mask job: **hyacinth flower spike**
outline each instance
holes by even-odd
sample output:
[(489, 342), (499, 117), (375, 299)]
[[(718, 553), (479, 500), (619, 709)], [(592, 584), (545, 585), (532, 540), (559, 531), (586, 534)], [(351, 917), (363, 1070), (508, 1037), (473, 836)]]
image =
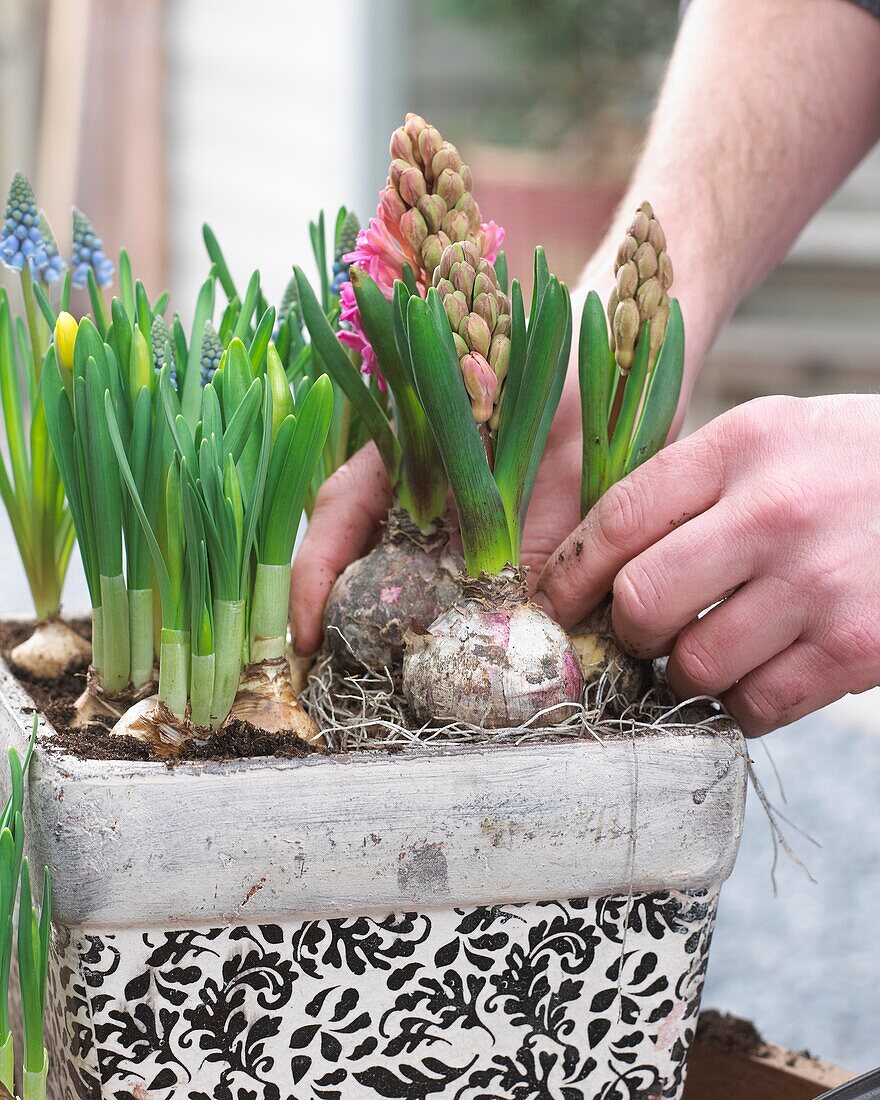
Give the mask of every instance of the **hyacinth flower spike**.
[[(668, 295), (673, 281), (664, 232), (649, 203), (640, 205), (620, 245), (615, 262), (615, 285), (605, 311), (595, 291), (589, 294), (581, 317), (578, 358), (583, 424), (583, 464), (581, 486), (581, 511), (583, 517), (612, 485), (658, 452), (666, 441), (679, 401), (684, 367), (684, 326), (679, 303)], [(572, 634), (588, 684), (605, 675), (610, 697), (621, 707), (637, 702), (649, 685), (649, 665), (631, 657), (620, 648), (613, 633), (610, 596), (589, 618), (574, 628)]]
[(466, 243), (445, 248), (426, 301), (398, 283), (395, 289), (397, 331), (402, 357), (409, 362), (418, 391), (441, 453), (459, 515), (467, 577), (461, 596), (429, 625), (413, 627), (406, 640), (402, 686), (411, 709), (419, 721), (461, 721), (489, 728), (516, 727), (540, 717), (542, 724), (553, 725), (567, 717), (581, 698), (583, 682), (575, 654), (563, 630), (528, 600), (524, 574), (519, 563), (522, 532), (534, 480), (564, 380), (571, 341), (571, 309), (567, 289), (547, 270), (542, 251), (536, 252), (534, 304), (527, 326), (519, 284), (514, 282), (509, 300), (494, 269)]
[(8, 458), (0, 457), (0, 491), (24, 567), (39, 622), (34, 634), (10, 653), (13, 664), (36, 678), (51, 679), (88, 659), (90, 651), (86, 642), (59, 620), (61, 595), (73, 544), (73, 530), (57, 466), (49, 444), (41, 384), (44, 359), (51, 337), (42, 306), (53, 316), (38, 282), (46, 278), (58, 253), (53, 242), (44, 238), (34, 196), (27, 179), (19, 173), (15, 176), (10, 189), (0, 243), (0, 259), (18, 273), (25, 321), (15, 317), (11, 298), (0, 288), (0, 392)]
[[(393, 493), (393, 507), (380, 544), (371, 554), (350, 566), (336, 583), (324, 611), (325, 638), (340, 668), (350, 671), (387, 669), (396, 680), (400, 676), (404, 634), (411, 620), (430, 622), (457, 592), (461, 561), (450, 545), (445, 515), (447, 481), (436, 443), (410, 371), (395, 342), (391, 301), (395, 281), (402, 280), (419, 296), (426, 295), (444, 247), (453, 242), (468, 242), (479, 257), (494, 260), (504, 233), (493, 223), (485, 222), (472, 193), (472, 175), (457, 149), (421, 116), (410, 114), (391, 137), (389, 174), (374, 217), (358, 234), (353, 251), (343, 257), (351, 266), (348, 280), (341, 287), (338, 342), (302, 272), (297, 272), (300, 302), (311, 339), (330, 375), (355, 408), (384, 461)], [(358, 377), (358, 367), (389, 395), (391, 424), (372, 384), (368, 389)]]

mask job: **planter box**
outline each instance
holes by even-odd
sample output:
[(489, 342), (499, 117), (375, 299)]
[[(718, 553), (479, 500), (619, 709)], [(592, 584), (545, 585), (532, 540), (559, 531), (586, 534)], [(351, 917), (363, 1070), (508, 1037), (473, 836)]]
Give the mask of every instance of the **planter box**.
[(683, 1100), (812, 1100), (851, 1080), (853, 1075), (841, 1068), (800, 1053), (796, 1053), (772, 1044), (763, 1044), (759, 1050), (749, 1054), (728, 1051), (702, 1039), (698, 1036), (689, 1055), (687, 1080)]
[[(733, 866), (742, 826), (747, 760), (739, 732), (681, 728), (641, 739), (568, 741), (518, 747), (438, 748), (400, 752), (177, 765), (81, 760), (43, 746), (31, 766), (27, 826), (31, 860), (53, 870), (55, 931), (48, 1007), (52, 1099), (351, 1100), (381, 1097), (532, 1098), (678, 1098), (699, 1003), (719, 888)], [(0, 731), (4, 740), (24, 746), (31, 702), (5, 668), (0, 668)]]

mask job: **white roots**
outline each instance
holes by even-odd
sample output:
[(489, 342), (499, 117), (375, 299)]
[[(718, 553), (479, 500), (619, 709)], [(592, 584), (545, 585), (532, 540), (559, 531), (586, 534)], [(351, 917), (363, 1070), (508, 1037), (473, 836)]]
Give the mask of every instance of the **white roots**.
[(576, 655), (565, 632), (539, 608), (527, 600), (523, 573), (508, 566), (502, 575), (466, 582), (463, 596), (437, 618), (425, 632), (409, 631), (404, 662), (403, 687), (409, 708), (418, 721), (451, 719), (495, 729), (516, 727), (533, 719), (538, 712), (546, 712), (545, 723), (554, 724), (566, 718), (565, 704), (580, 704), (584, 684)]
[(56, 679), (71, 669), (78, 668), (91, 659), (91, 645), (61, 619), (54, 618), (39, 623), (29, 638), (11, 650), (9, 655), (12, 665), (35, 679), (49, 681)]

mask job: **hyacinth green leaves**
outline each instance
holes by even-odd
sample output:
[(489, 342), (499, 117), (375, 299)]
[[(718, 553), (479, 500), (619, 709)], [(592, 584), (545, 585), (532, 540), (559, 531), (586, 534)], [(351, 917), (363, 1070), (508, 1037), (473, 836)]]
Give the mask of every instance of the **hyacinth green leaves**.
[[(468, 574), (497, 573), (508, 563), (518, 565), (523, 526), (540, 460), (562, 388), (571, 342), (571, 310), (567, 289), (547, 271), (542, 250), (536, 254), (536, 286), (531, 321), (526, 325), (520, 287), (515, 280), (511, 288), (510, 360), (494, 439), (475, 422), (447, 315), (438, 292), (432, 288), (424, 300), (412, 295), (406, 303), (405, 332), (400, 333), (418, 393), (440, 451), (458, 511)], [(398, 286), (394, 294), (399, 302), (405, 293)]]
[[(676, 299), (670, 299), (668, 319), (663, 340), (653, 369), (649, 369), (650, 323), (643, 324), (636, 345), (631, 370), (624, 376), (618, 371), (610, 347), (605, 313), (598, 295), (590, 291), (582, 313), (578, 351), (579, 380), (582, 398), (583, 443), (583, 465), (581, 487), (581, 511), (584, 516), (611, 486), (658, 452), (667, 439), (679, 401), (684, 365), (684, 325), (680, 307)], [(614, 409), (616, 395), (618, 407)]]
[(669, 296), (674, 274), (664, 232), (650, 204), (643, 201), (625, 232), (614, 262), (615, 284), (608, 302), (607, 315), (594, 291), (587, 296), (581, 319), (578, 358), (583, 424), (583, 461), (580, 509), (585, 516), (609, 487), (657, 453), (666, 441), (678, 406), (684, 367), (684, 323), (678, 302)]
[(407, 302), (407, 342), (420, 397), (436, 439), (457, 505), (465, 560), (470, 575), (477, 576), (482, 572), (498, 573), (512, 557), (512, 547), (505, 510), (498, 488), (487, 463), (484, 447), (472, 415), (450, 329), (433, 288), (426, 301), (412, 295)]

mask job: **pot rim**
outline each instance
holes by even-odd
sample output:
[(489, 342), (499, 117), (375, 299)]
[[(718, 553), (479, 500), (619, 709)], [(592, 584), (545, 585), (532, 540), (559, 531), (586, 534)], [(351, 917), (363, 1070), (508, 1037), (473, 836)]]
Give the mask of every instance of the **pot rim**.
[[(747, 781), (747, 754), (741, 733), (732, 726), (725, 729), (683, 728), (635, 738), (500, 745), (427, 746), (391, 753), (379, 750), (292, 759), (260, 757), (240, 761), (164, 763), (86, 760), (58, 750), (38, 750), (30, 770), (27, 830), (29, 853), (35, 866), (49, 865), (54, 878), (53, 917), (66, 925), (86, 928), (226, 926), (291, 916), (336, 916), (685, 889), (717, 889), (732, 870), (742, 829)], [(22, 749), (28, 738), (35, 703), (0, 661), (0, 739)], [(40, 716), (39, 743), (55, 732)]]

